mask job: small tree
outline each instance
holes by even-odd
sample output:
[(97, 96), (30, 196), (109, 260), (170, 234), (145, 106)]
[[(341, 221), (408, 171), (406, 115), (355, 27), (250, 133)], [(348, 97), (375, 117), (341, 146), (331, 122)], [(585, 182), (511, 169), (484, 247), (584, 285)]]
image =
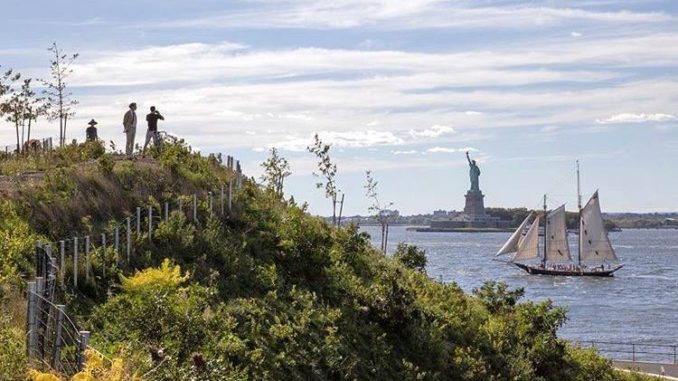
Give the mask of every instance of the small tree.
[(9, 96), (2, 104), (2, 111), (3, 115), (6, 115), (6, 120), (14, 125), (16, 135), (17, 153), (21, 151), (22, 140), (24, 136), (24, 128), (28, 101), (23, 90), (30, 87), (30, 79), (25, 79), (19, 90), (16, 87), (21, 78), (21, 74), (17, 73), (11, 75), (8, 77), (9, 81), (6, 85), (6, 90), (5, 94)]
[(25, 141), (29, 141), (31, 138), (31, 130), (33, 122), (37, 122), (38, 118), (46, 114), (46, 107), (43, 98), (36, 97), (36, 93), (31, 88), (31, 79), (24, 81), (21, 90), (25, 103), (25, 110), (24, 119), (28, 122), (27, 127), (27, 133)]
[(427, 261), (425, 250), (419, 248), (415, 245), (404, 243), (399, 243), (394, 254), (394, 258), (401, 263), (407, 267), (421, 272), (425, 272)]
[(282, 197), (283, 191), (284, 179), (292, 174), (288, 161), (283, 157), (279, 156), (277, 148), (270, 148), (270, 157), (260, 165), (264, 168), (264, 173), (261, 177), (261, 180), (265, 182), (269, 188), (278, 195)]
[[(8, 69), (0, 78), (0, 116), (8, 115), (7, 120), (11, 122), (13, 121), (12, 115), (13, 105), (17, 101), (16, 94), (15, 83), (19, 80), (21, 76), (19, 73), (15, 73), (12, 69)], [(19, 139), (18, 128), (15, 123), (17, 134), (17, 150), (19, 150)]]
[(66, 80), (73, 71), (71, 67), (74, 61), (80, 54), (66, 55), (59, 49), (58, 44), (54, 43), (48, 50), (54, 54), (54, 56), (50, 63), (50, 81), (43, 80), (42, 82), (46, 88), (44, 92), (46, 99), (45, 105), (47, 111), (48, 121), (59, 120), (60, 132), (59, 144), (64, 145), (66, 138), (66, 132), (67, 120), (75, 114), (73, 107), (79, 103), (72, 98), (72, 93), (67, 91), (67, 84)]
[(380, 224), (381, 228), (381, 246), (380, 248), (383, 253), (386, 253), (387, 248), (389, 224), (391, 215), (390, 211), (388, 209), (393, 205), (392, 201), (382, 206), (379, 200), (377, 190), (378, 182), (374, 179), (370, 170), (366, 171), (366, 172), (366, 179), (367, 181), (365, 187), (367, 197), (371, 199), (373, 203), (369, 206), (368, 210)]
[(317, 133), (314, 136), (314, 143), (306, 148), (308, 151), (316, 156), (318, 160), (318, 169), (319, 173), (313, 172), (314, 176), (322, 180), (316, 183), (316, 188), (325, 190), (325, 197), (332, 199), (332, 207), (333, 213), (332, 217), (333, 225), (337, 225), (336, 209), (337, 207), (337, 195), (340, 190), (337, 188), (335, 178), (337, 172), (337, 168), (336, 164), (332, 163), (329, 153), (331, 146), (322, 142)]

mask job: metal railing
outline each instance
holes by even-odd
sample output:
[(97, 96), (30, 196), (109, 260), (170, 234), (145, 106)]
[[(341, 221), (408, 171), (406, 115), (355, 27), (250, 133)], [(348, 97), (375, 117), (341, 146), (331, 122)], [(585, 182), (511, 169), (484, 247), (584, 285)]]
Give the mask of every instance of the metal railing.
[(612, 360), (642, 362), (651, 362), (669, 364), (678, 364), (678, 345), (662, 344), (636, 343), (599, 341), (575, 341), (574, 344), (584, 348), (594, 348), (602, 355)]

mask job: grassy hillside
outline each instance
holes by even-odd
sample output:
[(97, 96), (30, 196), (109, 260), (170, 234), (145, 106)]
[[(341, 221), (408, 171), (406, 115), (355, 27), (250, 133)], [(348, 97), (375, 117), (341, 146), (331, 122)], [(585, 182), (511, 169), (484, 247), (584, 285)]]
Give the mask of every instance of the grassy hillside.
[[(336, 229), (307, 213), (304, 206), (280, 198), (276, 192), (247, 180), (236, 196), (234, 212), (229, 218), (214, 217), (196, 225), (180, 213), (174, 213), (153, 232), (153, 242), (139, 245), (141, 254), (123, 268), (110, 268), (107, 276), (68, 293), (68, 302), (78, 321), (93, 332), (91, 345), (110, 358), (122, 359), (102, 367), (113, 367), (122, 380), (134, 375), (146, 380), (620, 380), (643, 378), (615, 373), (607, 362), (591, 351), (572, 348), (557, 337), (557, 330), (566, 319), (565, 311), (548, 302), (520, 302), (522, 290), (509, 290), (504, 284), (488, 283), (472, 295), (465, 294), (456, 284), (437, 284), (407, 262), (384, 257), (370, 245), (369, 237), (354, 227)], [(35, 239), (54, 239), (78, 232), (92, 231), (132, 212), (137, 205), (209, 189), (233, 176), (214, 159), (202, 158), (180, 142), (146, 160), (130, 161), (105, 153), (100, 145), (74, 146), (57, 151), (52, 159), (28, 158), (0, 164), (0, 173), (11, 175), (0, 180), (0, 189), (6, 198), (0, 205), (2, 308), (0, 351), (0, 372), (6, 380), (24, 380), (27, 368), (23, 347), (24, 317), (4, 313), (22, 309), (21, 292), (25, 280), (32, 274), (31, 255)], [(29, 182), (18, 182), (16, 177), (35, 170), (41, 172)]]

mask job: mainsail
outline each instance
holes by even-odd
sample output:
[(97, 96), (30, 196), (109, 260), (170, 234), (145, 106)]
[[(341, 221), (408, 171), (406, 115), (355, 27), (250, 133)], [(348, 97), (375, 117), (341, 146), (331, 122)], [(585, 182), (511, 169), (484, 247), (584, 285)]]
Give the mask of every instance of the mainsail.
[(518, 247), (517, 252), (512, 259), (512, 261), (523, 260), (530, 259), (538, 257), (539, 249), (539, 224), (540, 218), (537, 216), (523, 239), (518, 243)]
[(546, 262), (569, 262), (571, 259), (567, 235), (565, 204), (558, 208), (548, 213), (546, 217), (546, 232), (547, 236), (545, 237), (546, 253)]
[(529, 214), (517, 229), (510, 237), (501, 249), (497, 252), (497, 256), (518, 251), (518, 248), (520, 243), (524, 237), (523, 234), (528, 224), (534, 213), (530, 212)]
[(601, 261), (606, 260), (617, 261), (618, 259), (610, 242), (604, 225), (599, 202), (598, 191), (596, 191), (581, 212), (580, 229), (580, 253), (582, 261)]

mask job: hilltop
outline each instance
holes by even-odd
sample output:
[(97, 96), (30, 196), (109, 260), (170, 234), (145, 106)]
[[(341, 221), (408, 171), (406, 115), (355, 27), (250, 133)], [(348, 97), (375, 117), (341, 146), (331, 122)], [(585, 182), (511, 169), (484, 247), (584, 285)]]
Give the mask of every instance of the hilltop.
[[(521, 302), (523, 292), (490, 282), (469, 296), (455, 284), (438, 284), (405, 257), (387, 258), (370, 245), (369, 236), (352, 226), (337, 228), (307, 213), (305, 206), (282, 198), (275, 188), (246, 178), (233, 197), (233, 207), (226, 215), (203, 213), (213, 206), (201, 201), (201, 219), (195, 222), (180, 208), (159, 221), (151, 234), (135, 236), (135, 254), (127, 261), (108, 250), (94, 252), (91, 276), (74, 287), (67, 281), (57, 284), (74, 320), (92, 332), (91, 346), (108, 358), (98, 365), (125, 380), (135, 375), (144, 380), (620, 380), (643, 378), (615, 372), (608, 362), (591, 350), (574, 348), (556, 336), (567, 312), (549, 302)], [(69, 146), (33, 156), (5, 159), (0, 165), (2, 192), (0, 280), (3, 292), (0, 337), (0, 372), (7, 380), (23, 380), (28, 367), (41, 367), (25, 360), (24, 316), (13, 311), (26, 311), (21, 296), (27, 280), (35, 274), (34, 254), (36, 241), (50, 242), (68, 237), (94, 233), (134, 215), (135, 207), (179, 200), (189, 204), (189, 195), (205, 193), (233, 180), (235, 174), (213, 156), (205, 158), (180, 141), (143, 160), (130, 161), (105, 151), (98, 142)]]

